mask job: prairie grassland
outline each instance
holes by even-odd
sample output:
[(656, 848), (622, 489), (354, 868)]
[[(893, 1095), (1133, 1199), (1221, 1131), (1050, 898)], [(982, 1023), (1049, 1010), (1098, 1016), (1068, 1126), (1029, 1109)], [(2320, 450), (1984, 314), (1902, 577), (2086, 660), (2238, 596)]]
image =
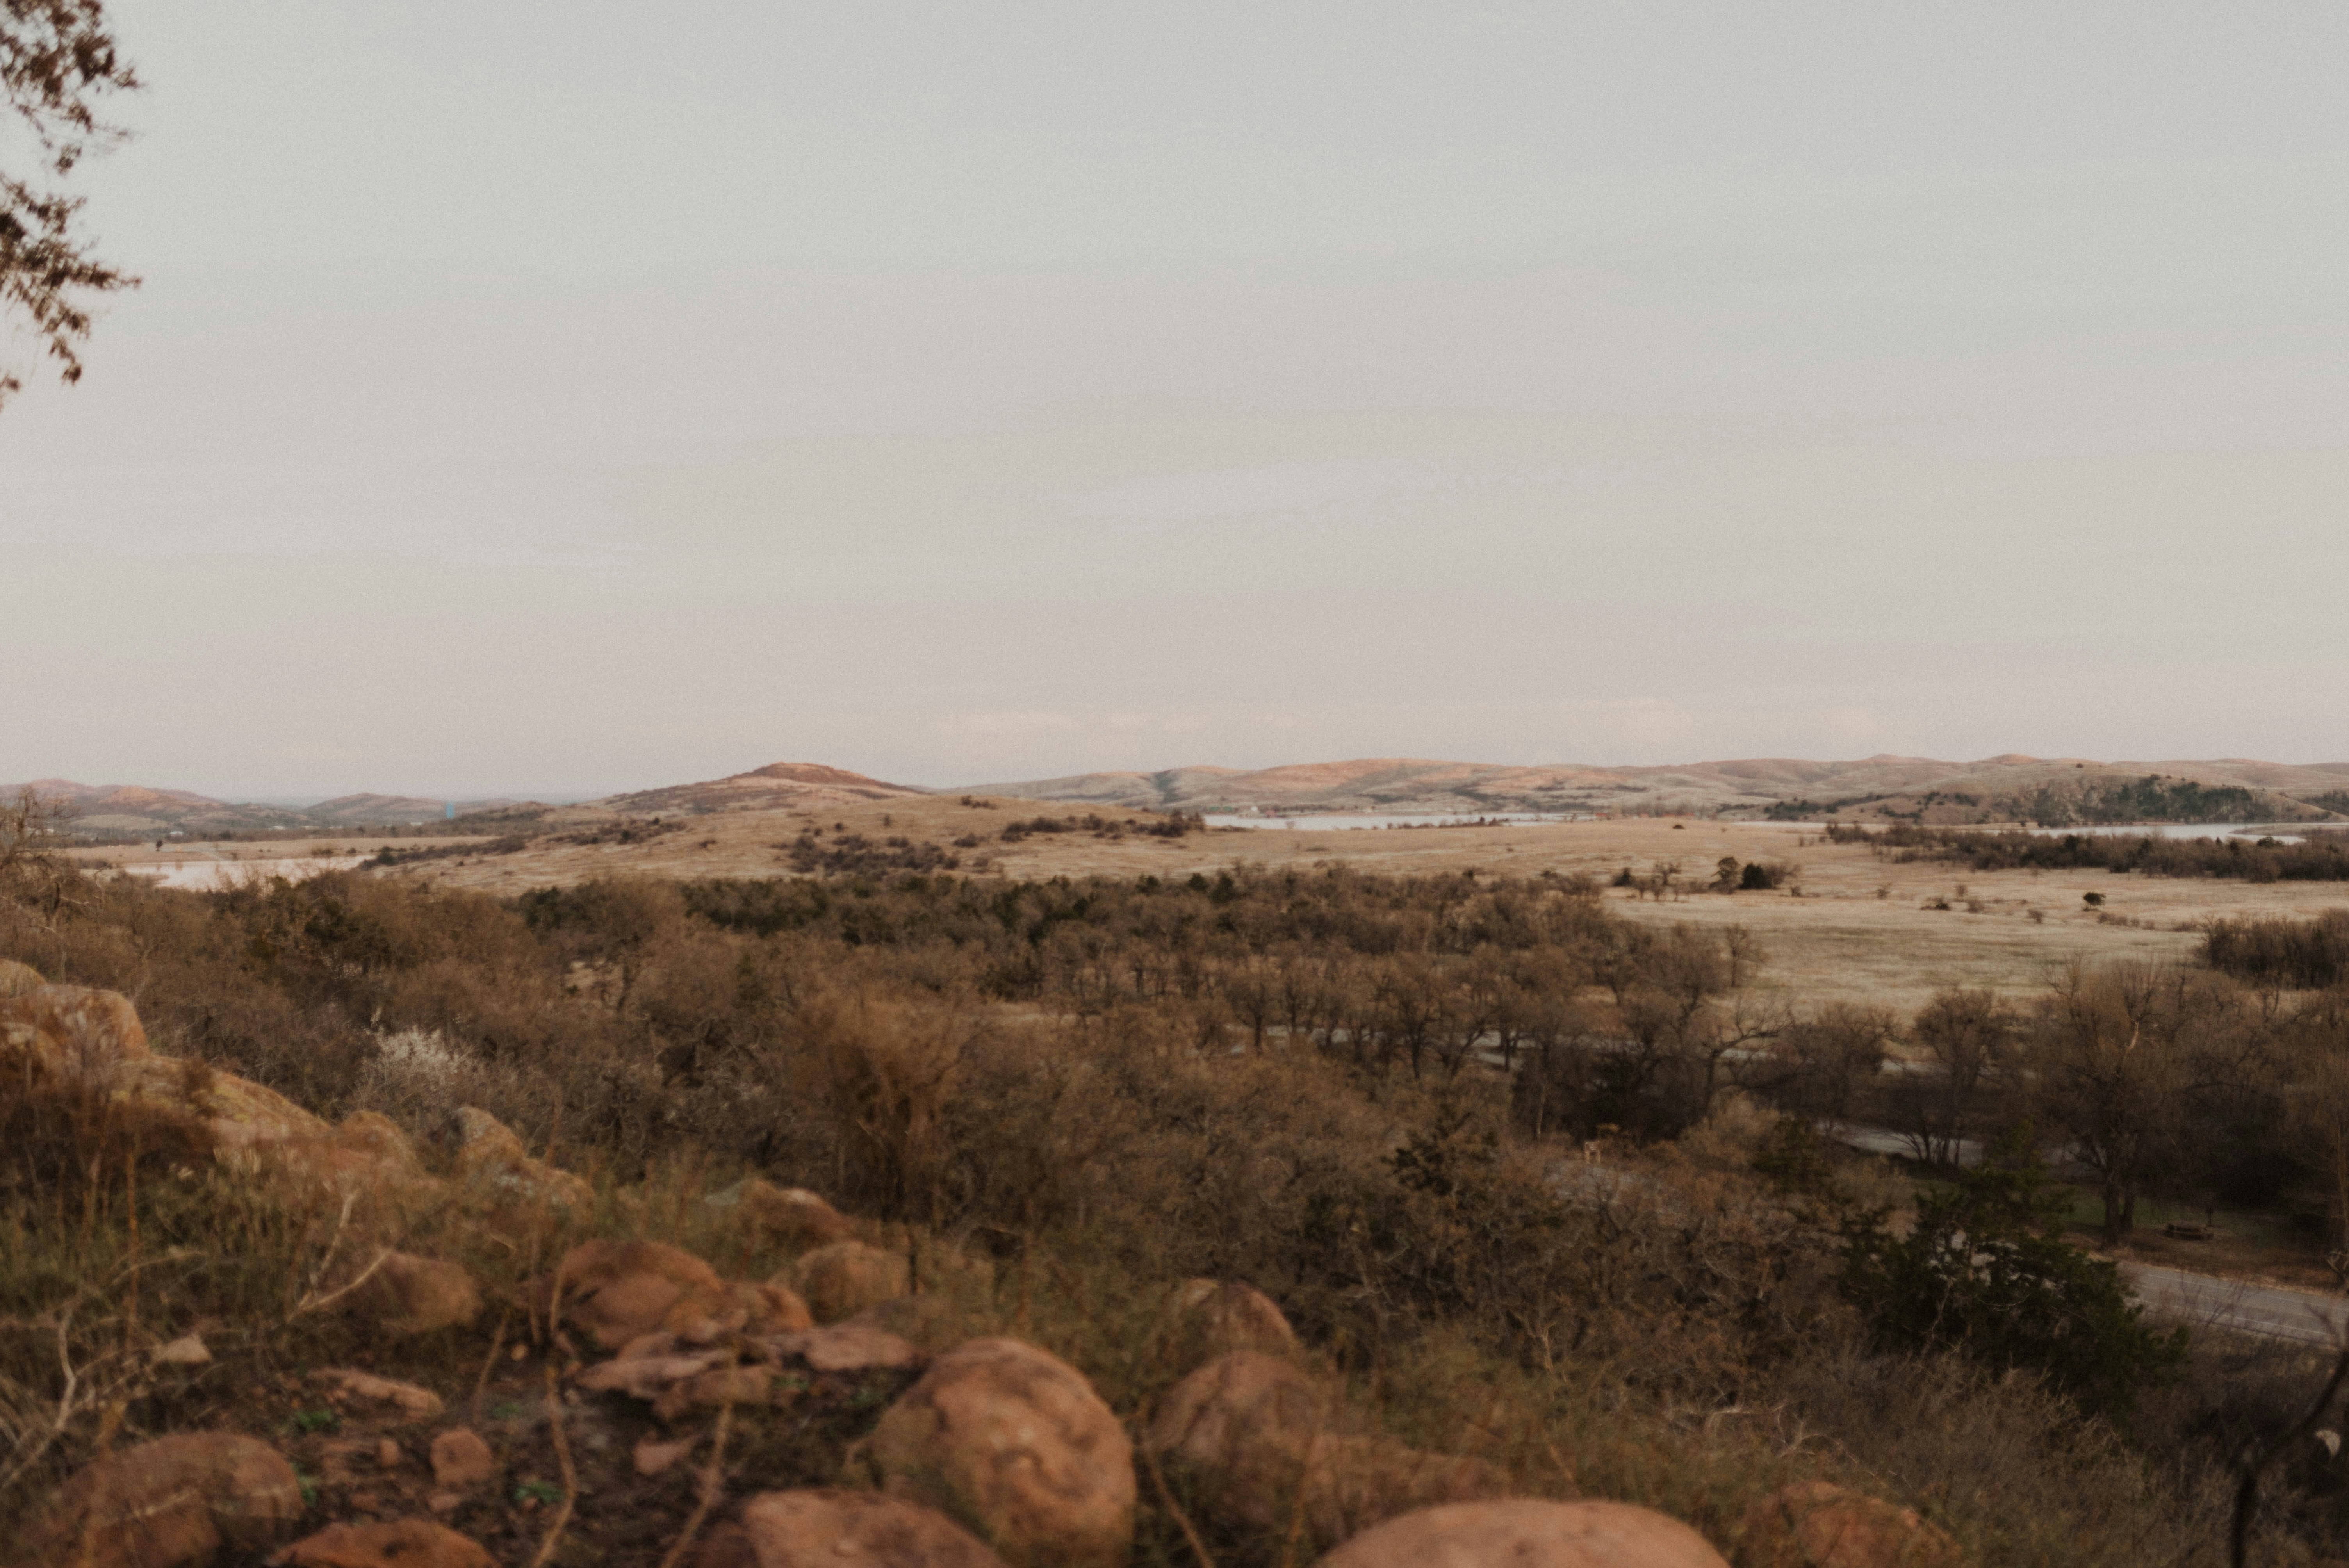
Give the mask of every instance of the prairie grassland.
[[(506, 895), (625, 872), (684, 879), (792, 875), (789, 848), (805, 829), (818, 828), (826, 845), (852, 834), (877, 846), (895, 838), (955, 857), (960, 873), (987, 870), (1016, 880), (1091, 876), (1179, 878), (1245, 862), (1270, 867), (1339, 862), (1370, 873), (1588, 874), (1608, 882), (1626, 867), (1644, 877), (1661, 862), (1679, 865), (1678, 892), (1663, 899), (1610, 888), (1608, 907), (1642, 923), (1748, 926), (1761, 940), (1769, 958), (1759, 985), (1820, 1003), (1852, 1000), (1911, 1012), (1941, 988), (1958, 985), (2020, 995), (2039, 992), (2071, 962), (2185, 959), (2197, 948), (2200, 923), (2223, 915), (2312, 913), (2349, 905), (2349, 885), (2147, 878), (2095, 872), (1971, 873), (1937, 862), (1897, 863), (1861, 845), (1834, 845), (1797, 824), (1641, 820), (1434, 829), (1310, 831), (1216, 826), (1176, 839), (1066, 831), (1003, 841), (1004, 826), (1038, 818), (1082, 819), (1088, 812), (1000, 799), (979, 809), (943, 797), (800, 810), (738, 811), (688, 819), (642, 842), (565, 842), (554, 832), (511, 852), (489, 852), (490, 840), (402, 841), (446, 852), (394, 870), (437, 885)], [(1703, 891), (1722, 856), (1799, 865), (1798, 890), (1723, 895)], [(1144, 813), (1102, 810), (1100, 819), (1141, 827), (1164, 820)], [(2091, 892), (2105, 897), (2100, 910), (2083, 902)]]

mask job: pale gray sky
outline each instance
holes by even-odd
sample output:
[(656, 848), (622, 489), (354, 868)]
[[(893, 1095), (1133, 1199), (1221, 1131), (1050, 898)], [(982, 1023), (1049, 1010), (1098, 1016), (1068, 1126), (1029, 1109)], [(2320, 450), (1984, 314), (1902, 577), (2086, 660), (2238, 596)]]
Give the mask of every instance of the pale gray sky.
[(1621, 763), (1745, 755), (2349, 756), (2349, 13), (2335, 5), (1558, 4), (892, 4), (119, 0), (119, 30), (152, 88), (127, 111), (142, 136), (84, 181), (108, 253), (150, 281), (106, 313), (78, 388), (37, 385), (0, 417), (0, 655), (10, 674), (0, 774), (172, 784), (219, 793), (586, 791), (704, 778), (789, 757), (929, 784), (1208, 761), (1245, 766), (1371, 754)]

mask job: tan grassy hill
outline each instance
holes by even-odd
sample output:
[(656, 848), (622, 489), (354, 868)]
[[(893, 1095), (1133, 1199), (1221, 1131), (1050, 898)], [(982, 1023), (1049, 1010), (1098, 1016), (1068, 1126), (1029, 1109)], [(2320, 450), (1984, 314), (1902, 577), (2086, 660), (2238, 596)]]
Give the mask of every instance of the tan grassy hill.
[[(410, 826), (442, 820), (450, 804), (444, 800), (361, 792), (299, 807), (270, 801), (227, 801), (188, 791), (132, 785), (91, 786), (58, 778), (0, 787), (0, 796), (13, 797), (25, 789), (64, 807), (67, 831), (112, 840), (171, 833), (191, 839), (291, 830), (328, 831), (351, 827)], [(455, 802), (458, 816), (515, 810), (526, 803), (498, 799)]]
[(812, 763), (781, 762), (719, 779), (616, 795), (590, 804), (624, 814), (761, 810), (925, 797), (932, 792), (917, 787), (889, 783), (840, 769)]
[[(421, 823), (443, 819), (450, 801), (371, 793), (357, 793), (321, 801), (304, 809), (298, 815), (303, 821), (326, 826), (346, 824)], [(498, 797), (487, 799), (454, 802), (457, 816), (513, 810), (528, 803)]]
[(206, 832), (230, 831), (268, 826), (290, 817), (283, 809), (262, 806), (237, 806), (191, 792), (131, 785), (89, 785), (60, 779), (45, 779), (5, 788), (9, 797), (26, 789), (47, 800), (62, 803), (76, 827), (103, 832), (141, 833), (192, 828)]
[(1877, 790), (1911, 787), (1951, 773), (1955, 764), (1884, 757), (1856, 764), (1812, 763), (1781, 759), (1704, 763), (1671, 768), (1631, 769), (1571, 765), (1519, 766), (1392, 758), (1288, 765), (1255, 770), (1192, 766), (1152, 773), (1106, 773), (972, 787), (981, 794), (1164, 810), (1258, 810), (1287, 811), (1402, 810), (1454, 811), (1717, 810), (1763, 807), (1806, 789)]
[[(972, 787), (977, 793), (1061, 802), (1161, 810), (1318, 812), (1361, 810), (1454, 812), (1557, 811), (1627, 814), (1785, 815), (1957, 822), (2013, 820), (2042, 812), (2054, 820), (2313, 820), (2343, 814), (2310, 800), (2324, 798), (2349, 808), (2349, 764), (2289, 765), (2251, 760), (2116, 762), (2004, 755), (1967, 762), (1886, 755), (1847, 761), (1753, 758), (1661, 767), (1513, 766), (1412, 758), (1371, 758), (1246, 770), (1190, 766), (1152, 773), (1110, 772)], [(2158, 791), (2141, 789), (2150, 776), (2163, 782)]]

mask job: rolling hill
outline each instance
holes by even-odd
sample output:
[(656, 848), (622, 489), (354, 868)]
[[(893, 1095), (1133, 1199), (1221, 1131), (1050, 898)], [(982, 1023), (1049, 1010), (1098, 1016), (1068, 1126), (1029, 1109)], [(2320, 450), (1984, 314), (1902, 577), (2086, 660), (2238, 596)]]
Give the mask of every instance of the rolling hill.
[[(474, 831), (502, 832), (627, 818), (825, 807), (962, 792), (1098, 809), (1295, 814), (1337, 812), (1683, 814), (1959, 824), (2024, 820), (2054, 825), (2139, 821), (2313, 821), (2349, 820), (2349, 763), (2297, 765), (2239, 758), (2190, 761), (2112, 762), (2006, 754), (1968, 762), (1887, 755), (1842, 762), (1756, 758), (1659, 767), (1520, 766), (1413, 758), (1370, 758), (1247, 769), (1200, 765), (1150, 772), (1101, 772), (940, 790), (888, 782), (826, 765), (785, 761), (711, 780), (628, 792), (560, 807), (502, 799), (457, 802), (457, 816)], [(444, 820), (444, 801), (363, 792), (305, 805), (224, 801), (181, 790), (135, 786), (89, 786), (52, 778), (24, 786), (67, 803), (75, 830), (100, 838), (295, 831), (329, 833), (385, 827), (421, 827)]]
[(1956, 823), (2027, 819), (2054, 823), (2133, 820), (2313, 820), (2349, 815), (2349, 763), (2302, 766), (2250, 760), (2111, 762), (2006, 754), (1972, 762), (1883, 755), (1847, 762), (1759, 758), (1661, 767), (1510, 766), (1409, 758), (1373, 758), (1246, 770), (1193, 766), (1155, 772), (1107, 772), (973, 787), (973, 792), (1065, 803), (1193, 810), (1493, 812), (1513, 811), (1811, 816), (1865, 820), (1907, 820)]

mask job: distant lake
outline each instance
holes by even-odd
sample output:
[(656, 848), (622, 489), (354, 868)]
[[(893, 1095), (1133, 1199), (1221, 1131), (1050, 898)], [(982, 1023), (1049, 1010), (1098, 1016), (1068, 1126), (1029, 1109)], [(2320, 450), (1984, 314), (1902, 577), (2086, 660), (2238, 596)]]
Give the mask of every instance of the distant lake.
[(1236, 827), (1269, 830), (1327, 830), (1401, 828), (1433, 828), (1572, 821), (1592, 820), (1586, 814), (1551, 813), (1486, 813), (1483, 814), (1402, 813), (1381, 814), (1363, 812), (1288, 816), (1284, 817), (1209, 814), (1204, 819), (1209, 827)]

